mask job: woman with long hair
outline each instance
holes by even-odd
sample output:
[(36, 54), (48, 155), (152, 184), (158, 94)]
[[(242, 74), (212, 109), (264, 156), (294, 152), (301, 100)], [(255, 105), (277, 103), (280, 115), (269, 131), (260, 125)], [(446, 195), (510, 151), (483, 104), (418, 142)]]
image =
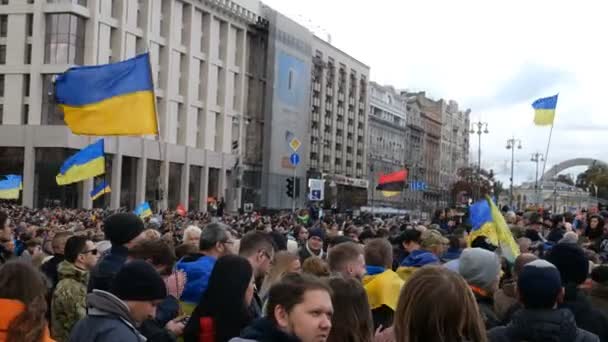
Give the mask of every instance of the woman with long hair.
[(248, 309), (252, 301), (254, 292), (254, 279), (252, 266), (247, 259), (234, 255), (228, 255), (218, 259), (211, 274), (208, 287), (194, 311), (184, 330), (184, 342), (191, 342), (207, 341), (212, 342), (225, 342), (240, 335), (242, 329), (246, 327), (252, 320), (252, 316)]
[(461, 341), (480, 342), (487, 342), (486, 330), (474, 296), (464, 279), (456, 273), (440, 266), (425, 266), (416, 271), (403, 288), (400, 295), (394, 318), (394, 329), (396, 342), (457, 342)]
[(332, 290), (332, 294), (331, 298), (334, 311), (332, 318), (332, 327), (327, 340), (329, 342), (371, 342), (373, 338), (373, 320), (366, 293), (363, 287), (359, 281), (353, 278), (345, 279), (340, 277), (330, 278), (328, 283)]
[(45, 296), (47, 290), (42, 275), (30, 264), (14, 260), (8, 262), (0, 267), (0, 342), (48, 342), (53, 341), (50, 337), (46, 318), (47, 306)]
[(269, 289), (275, 284), (279, 282), (286, 273), (301, 272), (301, 264), (298, 256), (294, 254), (284, 251), (275, 254), (274, 263), (269, 273), (266, 277), (261, 287), (259, 294), (261, 299), (265, 300), (267, 296)]

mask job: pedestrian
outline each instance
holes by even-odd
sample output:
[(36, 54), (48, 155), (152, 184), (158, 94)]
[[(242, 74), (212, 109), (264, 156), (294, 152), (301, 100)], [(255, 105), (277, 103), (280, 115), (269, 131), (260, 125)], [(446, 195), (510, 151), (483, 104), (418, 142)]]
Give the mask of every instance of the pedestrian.
[(358, 279), (350, 277), (349, 278), (335, 277), (329, 279), (329, 285), (332, 290), (332, 304), (334, 311), (332, 318), (332, 328), (328, 337), (327, 341), (332, 342), (352, 341), (353, 342), (371, 342), (373, 338), (373, 321), (365, 290)]
[(518, 277), (524, 266), (530, 262), (539, 259), (536, 255), (529, 253), (522, 253), (515, 260), (512, 278), (507, 280), (503, 283), (501, 288), (494, 293), (494, 311), (501, 322), (509, 322), (512, 314), (521, 308), (517, 296), (516, 286)]
[(52, 295), (53, 290), (56, 286), (59, 280), (58, 271), (58, 266), (61, 262), (65, 260), (64, 253), (65, 248), (67, 241), (72, 235), (70, 232), (60, 232), (55, 233), (51, 241), (51, 245), (53, 256), (48, 260), (42, 264), (40, 268), (46, 277), (48, 282), (49, 293)]
[[(254, 279), (262, 282), (268, 273), (274, 259), (275, 249), (275, 245), (271, 237), (266, 233), (257, 231), (253, 231), (246, 234), (241, 238), (239, 246), (239, 255), (247, 259), (250, 263), (253, 269)], [(256, 319), (262, 316), (262, 309), (263, 303), (256, 288), (254, 288), (253, 300), (250, 308), (253, 318)]]
[(19, 258), (23, 261), (32, 264), (33, 260), (39, 258), (40, 254), (42, 254), (42, 240), (35, 238), (31, 238), (25, 242), (25, 249)]
[(395, 315), (394, 332), (396, 341), (418, 342), (463, 341), (487, 342), (486, 330), (474, 297), (463, 278), (457, 274), (443, 267), (430, 265), (423, 267), (412, 275), (411, 279), (406, 283), (401, 292)]
[(225, 206), (225, 202), (223, 197), (221, 197), (217, 204), (217, 213), (216, 211), (217, 217), (222, 218), (224, 215)]
[(200, 241), (200, 238), (202, 230), (198, 227), (194, 225), (190, 225), (184, 230), (183, 235), (183, 243), (195, 246), (198, 249)]
[(333, 275), (339, 275), (348, 278), (354, 278), (361, 282), (366, 273), (364, 251), (362, 245), (352, 242), (345, 242), (333, 247), (328, 254), (328, 263), (330, 271)]
[(496, 327), (489, 331), (488, 336), (492, 342), (505, 342), (528, 341), (532, 342), (555, 341), (600, 342), (598, 336), (577, 327), (573, 314), (570, 310), (557, 308), (557, 304), (563, 299), (564, 293), (561, 280), (560, 273), (555, 266), (544, 260), (534, 260), (524, 266), (517, 280), (517, 290), (519, 299), (524, 308), (515, 313), (511, 322), (506, 327)]
[(307, 241), (308, 241), (309, 233), (307, 228), (301, 225), (296, 225), (293, 231), (293, 235), (298, 244), (299, 249), (300, 248), (306, 245)]
[(367, 241), (364, 249), (367, 275), (363, 279), (363, 283), (368, 299), (374, 323), (374, 330), (381, 326), (388, 327), (392, 325), (394, 313), (397, 306), (400, 291), (404, 283), (402, 279), (391, 269), (393, 259), (392, 252), (392, 247), (387, 239), (380, 238), (376, 238)]
[(440, 264), (440, 258), (443, 254), (445, 249), (444, 246), (448, 244), (449, 240), (441, 235), (439, 231), (432, 229), (428, 229), (421, 233), (420, 238), (420, 247), (412, 250), (406, 258), (401, 263), (396, 272), (406, 283), (411, 276), (411, 275), (422, 266), (432, 264)]
[(155, 316), (156, 307), (167, 295), (165, 284), (160, 276), (153, 266), (144, 261), (136, 260), (125, 264), (116, 275), (111, 284), (111, 288), (109, 292), (97, 289), (87, 296), (87, 316), (76, 324), (70, 336), (70, 342), (87, 342), (91, 341), (104, 342), (116, 341), (127, 342), (142, 342), (146, 340), (136, 328), (148, 318)]
[(110, 252), (100, 260), (96, 267), (91, 271), (89, 285), (89, 293), (94, 289), (109, 291), (112, 285), (112, 280), (126, 262), (128, 255), (128, 250), (144, 239), (142, 232), (144, 231), (144, 223), (138, 216), (132, 213), (117, 213), (110, 216), (104, 220), (104, 230), (106, 238), (111, 242), (112, 246)]
[(328, 285), (317, 278), (309, 275), (292, 273), (286, 275), (282, 280), (271, 288), (269, 292), (269, 299), (264, 318), (256, 320), (241, 333), (241, 337), (232, 339), (231, 342), (326, 342), (332, 326), (331, 318), (333, 313), (333, 308), (331, 300), (331, 290)]
[(582, 248), (574, 244), (560, 243), (553, 247), (547, 257), (547, 261), (556, 266), (560, 273), (562, 284), (565, 289), (565, 296), (559, 307), (569, 309), (573, 314), (578, 327), (597, 335), (603, 341), (608, 341), (608, 318), (592, 305), (587, 295), (578, 287), (585, 282), (588, 276), (589, 263)]
[(275, 284), (279, 282), (286, 273), (297, 273), (302, 271), (301, 263), (298, 256), (282, 250), (275, 255), (274, 262), (260, 289), (259, 294), (263, 302), (266, 302), (269, 289)]
[(326, 262), (322, 259), (318, 257), (308, 257), (302, 265), (302, 272), (308, 274), (318, 277), (323, 278), (330, 276), (330, 271), (328, 266)]
[(89, 279), (89, 272), (96, 264), (98, 260), (98, 254), (93, 242), (84, 236), (73, 236), (68, 239), (65, 248), (65, 260), (59, 264), (58, 270), (59, 282), (52, 295), (51, 312), (51, 319), (52, 337), (61, 342), (68, 341), (71, 330), (78, 321), (86, 316), (86, 303), (87, 287)]
[(15, 251), (15, 247), (13, 231), (10, 227), (10, 220), (5, 212), (0, 211), (0, 264), (6, 263), (9, 260), (13, 258)]
[(241, 256), (229, 255), (218, 259), (211, 274), (208, 287), (192, 314), (184, 331), (184, 342), (191, 342), (204, 341), (204, 336), (211, 336), (213, 342), (226, 342), (235, 337), (239, 336), (241, 332), (253, 319), (253, 312), (249, 309), (253, 302), (254, 290), (254, 271), (249, 261)]
[(501, 324), (494, 310), (494, 302), (493, 298), (494, 294), (498, 289), (501, 267), (499, 258), (495, 253), (481, 248), (468, 248), (463, 251), (459, 261), (459, 273), (465, 280), (474, 294), (485, 326), (488, 330)]
[(592, 287), (590, 293), (590, 299), (592, 304), (594, 308), (599, 310), (606, 316), (608, 316), (608, 265), (599, 265), (593, 269), (591, 273), (592, 283)]
[(325, 254), (323, 250), (323, 245), (325, 238), (325, 230), (320, 227), (315, 227), (310, 230), (307, 242), (300, 248), (299, 252), (300, 260), (303, 264), (308, 257), (314, 256), (318, 257), (322, 259), (325, 258)]
[(231, 249), (234, 241), (229, 231), (229, 227), (224, 224), (215, 222), (207, 225), (202, 231), (200, 240), (198, 253), (189, 255), (183, 258), (177, 263), (176, 268), (185, 272), (187, 281), (181, 299), (185, 304), (182, 309), (187, 313), (191, 313), (195, 306), (200, 302), (200, 298), (207, 288), (209, 279), (215, 263), (218, 258), (225, 255), (231, 254)]
[(52, 342), (49, 332), (46, 318), (47, 306), (45, 298), (46, 288), (43, 277), (32, 265), (16, 260), (11, 260), (0, 266), (0, 342)]

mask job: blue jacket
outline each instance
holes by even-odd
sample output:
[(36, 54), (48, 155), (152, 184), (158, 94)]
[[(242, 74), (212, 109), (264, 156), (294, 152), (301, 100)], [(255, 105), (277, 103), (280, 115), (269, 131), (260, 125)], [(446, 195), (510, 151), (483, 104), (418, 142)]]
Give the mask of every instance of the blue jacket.
[(126, 262), (128, 255), (128, 249), (121, 245), (113, 245), (109, 254), (102, 258), (91, 272), (89, 281), (88, 292), (91, 292), (95, 289), (105, 291), (109, 291), (113, 280), (115, 276), (120, 270)]
[(442, 259), (447, 261), (457, 259), (459, 259), (462, 252), (462, 249), (449, 247), (446, 252), (442, 255)]
[(176, 266), (178, 270), (185, 271), (187, 280), (181, 298), (181, 300), (187, 303), (198, 304), (202, 295), (207, 289), (210, 276), (216, 261), (216, 258), (200, 254), (198, 255), (188, 256), (179, 261)]
[(428, 251), (424, 250), (416, 250), (412, 252), (402, 261), (400, 266), (411, 267), (421, 267), (428, 264), (439, 263), (439, 259), (432, 253)]

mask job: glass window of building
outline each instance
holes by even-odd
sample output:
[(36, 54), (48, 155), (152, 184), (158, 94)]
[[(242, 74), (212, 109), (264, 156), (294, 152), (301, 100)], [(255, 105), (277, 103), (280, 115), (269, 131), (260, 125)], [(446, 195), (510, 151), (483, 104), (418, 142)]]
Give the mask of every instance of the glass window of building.
[(46, 21), (45, 63), (52, 64), (83, 64), (84, 56), (85, 19), (74, 14), (62, 13), (53, 13), (47, 14)]
[(0, 37), (7, 37), (8, 16), (9, 15), (4, 14), (2, 15), (0, 15)]
[(47, 74), (42, 76), (43, 80), (43, 99), (42, 103), (41, 124), (46, 125), (64, 125), (64, 116), (62, 111), (56, 104), (54, 95), (54, 91), (53, 78), (56, 76), (51, 74)]
[(4, 97), (5, 81), (5, 76), (4, 74), (0, 74), (0, 97)]
[(6, 64), (6, 45), (0, 45), (0, 64)]

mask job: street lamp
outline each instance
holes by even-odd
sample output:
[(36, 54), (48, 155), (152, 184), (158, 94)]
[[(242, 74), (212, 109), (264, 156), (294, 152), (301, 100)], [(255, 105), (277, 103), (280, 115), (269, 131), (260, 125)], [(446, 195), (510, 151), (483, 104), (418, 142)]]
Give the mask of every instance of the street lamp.
[(513, 138), (507, 140), (506, 150), (507, 149), (511, 149), (512, 154), (511, 163), (510, 189), (510, 195), (509, 193), (510, 203), (510, 207), (513, 208), (513, 191), (514, 169), (514, 158), (516, 145), (517, 145), (517, 149), (521, 149), (522, 147), (521, 143), (522, 143), (520, 139), (516, 139), (515, 137), (511, 137)]
[(481, 197), (481, 135), (489, 133), (488, 127), (488, 123), (479, 121), (477, 122), (473, 122), (470, 130), (469, 131), (470, 134), (478, 134), (478, 163), (477, 176), (478, 180), (477, 193), (477, 198)]
[(535, 162), (536, 166), (535, 181), (535, 192), (534, 190), (535, 198), (535, 204), (538, 204), (539, 197), (538, 194), (539, 191), (538, 178), (539, 162), (544, 162), (544, 157), (542, 153), (537, 152), (532, 154), (531, 159), (532, 162)]

